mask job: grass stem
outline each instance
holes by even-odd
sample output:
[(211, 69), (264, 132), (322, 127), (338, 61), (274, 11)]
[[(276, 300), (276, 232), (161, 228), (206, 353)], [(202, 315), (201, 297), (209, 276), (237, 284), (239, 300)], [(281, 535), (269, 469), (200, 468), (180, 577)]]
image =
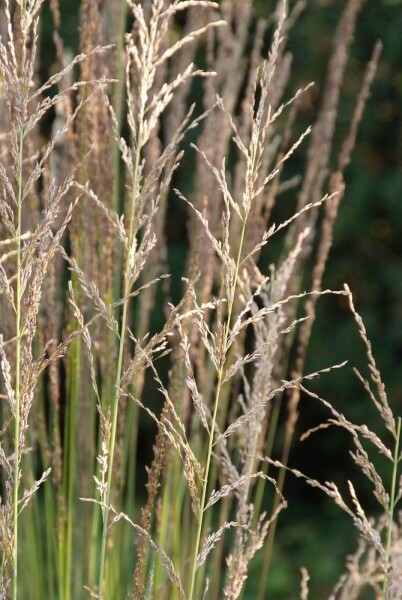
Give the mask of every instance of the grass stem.
[[(123, 308), (120, 332), (120, 339), (115, 384), (115, 392), (112, 409), (112, 424), (110, 442), (108, 455), (109, 455), (108, 473), (105, 505), (102, 509), (102, 533), (100, 555), (99, 582), (98, 583), (98, 595), (102, 600), (104, 573), (105, 568), (106, 548), (107, 530), (112, 481), (114, 456), (115, 448), (120, 392), (120, 384), (123, 366), (123, 362), (125, 346), (125, 336), (127, 328), (129, 300), (125, 300)], [(140, 162), (142, 142), (142, 127), (140, 121), (136, 146), (136, 155), (132, 180), (132, 188), (131, 209), (128, 244), (128, 249), (126, 259), (124, 278), (124, 298), (130, 293), (131, 282), (129, 281), (131, 249), (134, 241), (135, 231), (135, 223), (136, 201), (139, 196)]]
[(20, 455), (19, 449), (20, 427), (21, 390), (20, 385), (21, 355), (21, 312), (22, 302), (21, 285), (22, 265), (21, 267), (22, 255), (21, 249), (23, 186), (22, 175), (23, 163), (23, 151), (24, 131), (21, 123), (19, 133), (19, 145), (18, 168), (17, 180), (18, 192), (17, 217), (17, 269), (16, 292), (16, 343), (15, 362), (16, 366), (15, 383), (15, 411), (14, 434), (14, 468), (13, 491), (13, 563), (12, 596), (13, 600), (17, 600), (18, 580), (18, 513), (19, 491)]
[(389, 579), (391, 548), (393, 524), (393, 517), (396, 501), (396, 487), (398, 471), (400, 438), (401, 430), (401, 419), (399, 416), (397, 424), (393, 461), (392, 479), (391, 484), (391, 495), (389, 504), (388, 519), (387, 541), (386, 544), (385, 571), (385, 575), (383, 583), (383, 590), (384, 598), (388, 598), (387, 593)]
[(203, 523), (203, 518), (206, 501), (206, 497), (208, 486), (214, 436), (219, 403), (223, 381), (224, 370), (226, 362), (227, 346), (233, 309), (238, 276), (248, 215), (247, 211), (243, 221), (234, 277), (233, 282), (233, 287), (229, 300), (227, 317), (225, 331), (222, 344), (222, 356), (221, 363), (218, 372), (217, 384), (214, 405), (214, 409), (211, 423), (206, 462), (199, 517), (192, 565), (190, 591), (189, 594), (189, 600), (193, 600), (196, 572), (198, 552), (199, 552)]

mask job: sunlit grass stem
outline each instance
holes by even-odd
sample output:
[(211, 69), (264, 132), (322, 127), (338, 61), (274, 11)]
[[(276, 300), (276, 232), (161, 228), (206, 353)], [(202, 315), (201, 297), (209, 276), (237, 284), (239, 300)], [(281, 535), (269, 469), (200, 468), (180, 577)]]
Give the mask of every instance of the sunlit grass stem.
[[(102, 509), (102, 517), (103, 521), (100, 553), (98, 595), (102, 599), (106, 549), (109, 510), (111, 491), (117, 426), (120, 391), (120, 383), (122, 374), (125, 342), (125, 336), (127, 328), (129, 301), (126, 299), (124, 303), (120, 330), (118, 358), (115, 383), (115, 393), (112, 408), (112, 422), (110, 442), (108, 455), (109, 455), (108, 473), (105, 505)], [(124, 277), (124, 299), (128, 296), (130, 289), (129, 273), (130, 269), (130, 254), (135, 234), (134, 227), (136, 203), (139, 193), (140, 150), (142, 145), (142, 127), (140, 120), (138, 131), (138, 136), (136, 146), (136, 156), (134, 166), (131, 205), (131, 213), (129, 235)]]
[(213, 444), (214, 439), (216, 422), (225, 366), (226, 362), (227, 347), (236, 288), (240, 265), (246, 227), (249, 210), (244, 216), (236, 264), (233, 286), (229, 300), (227, 317), (225, 331), (222, 343), (222, 358), (218, 373), (216, 392), (215, 397), (213, 414), (211, 424), (205, 468), (205, 472), (203, 485), (198, 524), (193, 556), (189, 600), (193, 600), (196, 572), (196, 566), (203, 526), (203, 517), (205, 508), (207, 491), (208, 487)]
[(22, 256), (21, 248), (23, 187), (22, 175), (23, 165), (23, 153), (24, 131), (21, 123), (19, 133), (18, 179), (17, 181), (18, 191), (17, 216), (17, 237), (16, 241), (17, 247), (16, 309), (16, 342), (15, 361), (16, 365), (15, 380), (15, 411), (14, 434), (14, 468), (13, 491), (13, 565), (12, 594), (13, 600), (17, 600), (18, 578), (18, 513), (19, 491), (20, 451), (19, 450), (20, 426), (20, 410), (21, 396), (20, 381), (21, 359), (21, 309), (22, 305), (21, 282), (21, 272), (22, 268), (21, 264)]
[(391, 487), (391, 494), (389, 503), (388, 520), (387, 540), (386, 545), (385, 570), (385, 575), (383, 583), (383, 589), (384, 599), (386, 596), (386, 592), (388, 587), (391, 553), (391, 548), (393, 524), (393, 516), (396, 503), (396, 489), (398, 473), (398, 468), (400, 460), (399, 452), (401, 429), (401, 419), (399, 416), (397, 424), (397, 428), (395, 440)]

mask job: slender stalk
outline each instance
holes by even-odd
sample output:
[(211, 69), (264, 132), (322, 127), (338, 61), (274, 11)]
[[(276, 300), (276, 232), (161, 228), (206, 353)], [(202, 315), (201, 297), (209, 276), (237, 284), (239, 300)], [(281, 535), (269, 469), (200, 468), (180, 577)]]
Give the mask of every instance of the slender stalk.
[[(194, 589), (195, 587), (196, 565), (200, 544), (207, 491), (209, 480), (209, 474), (214, 436), (219, 403), (223, 381), (224, 368), (227, 362), (227, 354), (228, 350), (227, 346), (233, 309), (239, 271), (240, 267), (242, 263), (241, 259), (245, 235), (246, 227), (254, 193), (253, 183), (251, 188), (247, 189), (248, 203), (244, 204), (245, 208), (237, 256), (233, 285), (228, 303), (228, 311), (226, 325), (222, 343), (221, 364), (218, 371), (217, 385), (209, 439), (205, 471), (205, 476), (203, 485), (199, 519), (191, 573), (191, 584), (189, 598), (188, 600), (193, 600)], [(254, 181), (254, 177), (259, 164), (258, 157), (261, 140), (260, 136), (263, 131), (262, 129), (256, 130), (254, 128), (258, 121), (254, 121), (251, 142), (250, 166), (249, 181)], [(266, 97), (263, 89), (257, 113), (262, 115), (264, 108)], [(253, 140), (254, 133), (257, 137)]]
[[(106, 506), (102, 509), (102, 516), (103, 522), (100, 561), (99, 584), (98, 591), (101, 599), (102, 596), (106, 543), (107, 531), (107, 525), (109, 510), (108, 506), (110, 501), (110, 497), (112, 478), (112, 471), (114, 456), (118, 409), (119, 397), (119, 392), (117, 388), (114, 399), (113, 408), (111, 439), (109, 450), (109, 461), (107, 487), (106, 498)], [(116, 388), (120, 385), (122, 369), (124, 349), (124, 333), (126, 328), (127, 318), (127, 301), (124, 305), (121, 326), (119, 352), (116, 379)]]
[[(125, 340), (125, 335), (127, 326), (129, 301), (124, 302), (121, 325), (118, 359), (115, 383), (115, 393), (112, 410), (112, 424), (109, 451), (109, 455), (108, 474), (105, 505), (102, 510), (102, 520), (103, 518), (100, 558), (99, 580), (98, 587), (98, 595), (102, 599), (106, 549), (107, 530), (112, 480), (113, 467), (115, 447), (120, 393), (119, 388), (122, 374)], [(139, 184), (140, 158), (142, 143), (142, 121), (140, 120), (139, 124), (137, 141), (136, 146), (136, 157), (134, 166), (132, 192), (131, 205), (131, 212), (129, 236), (124, 278), (124, 298), (128, 295), (130, 291), (129, 270), (130, 272), (130, 254), (135, 235), (134, 228), (136, 203), (139, 193)]]
[[(203, 521), (203, 516), (205, 505), (210, 465), (212, 454), (212, 450), (217, 412), (222, 384), (224, 364), (220, 368), (218, 374), (218, 379), (214, 405), (214, 409), (211, 426), (211, 432), (209, 438), (207, 456), (205, 470), (205, 478), (202, 491), (202, 495), (197, 533), (193, 561), (191, 579), (191, 585), (190, 589), (189, 600), (193, 600), (193, 595), (195, 582), (196, 564), (200, 543)], [(227, 336), (225, 336), (224, 342), (226, 346)]]
[[(114, 58), (111, 67), (115, 72), (116, 82), (113, 88), (112, 104), (117, 123), (116, 138), (120, 138), (124, 111), (124, 89), (125, 85), (124, 70), (125, 63), (124, 38), (126, 32), (127, 0), (108, 0), (106, 8), (107, 42), (115, 45)], [(120, 214), (124, 209), (124, 195), (121, 188), (122, 170), (122, 163), (118, 141), (114, 139), (112, 152), (113, 194), (112, 207), (116, 214)], [(98, 576), (99, 540), (99, 533), (101, 525), (98, 511), (94, 511), (92, 519), (89, 567), (89, 580), (95, 582)], [(123, 260), (123, 253), (118, 245), (115, 249), (116, 254), (113, 277), (107, 293), (107, 302), (111, 304), (120, 300), (122, 286)], [(102, 391), (100, 405), (104, 411), (115, 392), (115, 381), (113, 372), (108, 371), (102, 382)], [(95, 445), (96, 456), (100, 454), (102, 441), (100, 435)], [(122, 312), (121, 307), (117, 306), (115, 310), (115, 318), (119, 322)], [(119, 353), (119, 340), (115, 337), (113, 341), (115, 353)], [(97, 476), (99, 476), (99, 465), (97, 465)]]
[[(212, 581), (211, 594), (211, 600), (216, 600), (219, 595), (219, 588), (221, 581), (220, 575), (222, 568), (222, 560), (224, 548), (224, 539), (223, 535), (216, 545), (213, 563), (214, 567), (213, 575), (208, 578)], [(220, 400), (220, 415), (218, 415), (218, 425), (221, 430), (224, 426), (226, 421), (231, 391), (229, 385)], [(219, 524), (229, 520), (228, 517), (232, 503), (229, 497), (224, 497), (222, 501), (219, 520)], [(210, 481), (210, 485), (214, 485), (218, 478), (218, 466), (216, 462), (211, 467)], [(226, 358), (226, 366), (231, 365), (235, 359), (232, 345)], [(212, 511), (210, 511), (204, 521), (204, 527), (207, 531), (211, 528), (212, 515)], [(207, 561), (202, 566), (200, 572), (205, 574), (208, 568)], [(199, 579), (203, 580), (203, 576)]]
[[(105, 560), (107, 529), (111, 488), (116, 435), (119, 399), (120, 394), (119, 387), (122, 371), (124, 348), (125, 333), (127, 324), (128, 302), (125, 302), (123, 310), (120, 335), (120, 339), (118, 361), (116, 376), (116, 390), (113, 403), (112, 428), (111, 433), (111, 438), (109, 450), (109, 460), (106, 499), (106, 505), (102, 510), (102, 518), (103, 520), (100, 559), (100, 566), (98, 592), (100, 598), (102, 599), (103, 584)], [(128, 295), (126, 290), (125, 295)]]
[[(125, 300), (123, 310), (121, 324), (117, 367), (115, 383), (115, 393), (112, 408), (112, 424), (109, 451), (108, 475), (105, 502), (102, 512), (102, 520), (103, 518), (98, 589), (98, 595), (102, 599), (103, 584), (105, 564), (106, 543), (113, 468), (120, 392), (119, 388), (122, 373), (126, 330), (127, 326), (129, 301)], [(129, 293), (131, 288), (130, 273), (130, 264), (132, 248), (136, 232), (135, 228), (136, 210), (137, 203), (140, 193), (140, 172), (141, 152), (143, 144), (143, 129), (145, 117), (145, 105), (143, 101), (149, 90), (149, 69), (153, 69), (150, 61), (143, 70), (138, 92), (138, 96), (141, 100), (137, 116), (138, 125), (134, 147), (135, 151), (135, 158), (132, 176), (132, 187), (128, 241), (128, 248), (125, 262), (124, 275), (124, 299)], [(156, 28), (151, 32), (150, 47), (154, 47)]]
[(388, 519), (388, 525), (385, 562), (385, 575), (383, 583), (383, 591), (384, 597), (385, 599), (389, 581), (389, 576), (390, 558), (392, 537), (393, 519), (393, 515), (395, 506), (397, 475), (398, 475), (399, 453), (401, 426), (401, 418), (399, 417), (398, 419), (395, 443), (393, 462), (391, 489), (391, 495), (389, 504)]
[(224, 336), (222, 344), (222, 358), (218, 373), (217, 385), (214, 404), (214, 408), (211, 425), (205, 469), (205, 476), (203, 485), (199, 519), (193, 558), (191, 577), (191, 583), (189, 596), (189, 600), (193, 600), (194, 589), (195, 585), (196, 565), (200, 544), (203, 525), (203, 517), (205, 508), (206, 498), (209, 480), (209, 473), (212, 455), (212, 451), (217, 415), (223, 380), (224, 369), (226, 363), (227, 345), (233, 308), (239, 270), (247, 220), (249, 212), (247, 212), (243, 221), (241, 236), (237, 257), (235, 273), (231, 295), (228, 306), (228, 312)]
[(17, 600), (18, 574), (18, 509), (19, 487), (20, 455), (19, 449), (20, 427), (20, 414), (21, 392), (20, 388), (21, 350), (21, 306), (22, 302), (21, 293), (21, 235), (23, 188), (22, 176), (23, 160), (23, 147), (24, 133), (22, 124), (21, 123), (19, 134), (18, 181), (17, 179), (18, 191), (17, 222), (17, 268), (16, 291), (16, 350), (15, 354), (16, 370), (15, 393), (14, 451), (15, 455), (14, 464), (13, 495), (13, 563), (12, 596), (13, 600)]
[[(113, 106), (118, 127), (118, 138), (120, 135), (123, 117), (124, 99), (124, 37), (126, 29), (127, 5), (126, 0), (119, 0), (117, 6), (115, 0), (110, 0), (107, 6), (108, 41), (115, 44), (115, 55), (116, 83), (113, 96)], [(121, 198), (121, 158), (118, 144), (115, 140), (113, 147), (112, 161), (113, 169), (113, 209), (118, 215), (122, 211)], [(98, 548), (98, 536), (100, 524), (97, 511), (92, 520), (90, 563), (90, 576), (96, 578)], [(116, 259), (116, 266), (112, 284), (109, 290), (108, 299), (110, 303), (115, 302), (120, 298), (122, 271), (122, 254), (118, 247)], [(112, 375), (104, 384), (105, 394), (102, 395), (102, 409), (106, 406), (105, 399), (112, 397), (115, 382)], [(105, 551), (103, 547), (105, 531), (103, 526), (102, 533), (102, 545), (101, 556)], [(116, 311), (116, 320), (120, 315), (120, 306)], [(120, 346), (117, 340), (116, 346), (120, 356)], [(98, 448), (99, 453), (101, 441), (99, 439)]]
[(75, 512), (74, 508), (74, 495), (76, 476), (76, 449), (77, 413), (79, 399), (80, 381), (81, 345), (81, 340), (77, 340), (70, 356), (69, 365), (70, 369), (68, 374), (69, 386), (69, 409), (67, 423), (66, 439), (68, 440), (67, 464), (65, 468), (67, 477), (66, 486), (67, 519), (65, 540), (64, 573), (64, 585), (63, 596), (64, 600), (71, 600), (71, 590), (72, 576), (71, 569), (73, 550), (73, 529)]

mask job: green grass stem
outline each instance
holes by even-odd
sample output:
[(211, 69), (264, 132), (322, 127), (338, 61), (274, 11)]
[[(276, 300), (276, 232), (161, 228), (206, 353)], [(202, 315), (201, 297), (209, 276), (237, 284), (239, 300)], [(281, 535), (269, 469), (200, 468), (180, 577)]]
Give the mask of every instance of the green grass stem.
[[(18, 189), (17, 212), (17, 236), (16, 240), (17, 248), (16, 309), (16, 339), (15, 362), (16, 368), (15, 379), (14, 454), (13, 503), (13, 562), (12, 595), (13, 600), (17, 600), (18, 592), (18, 513), (19, 491), (20, 457), (19, 439), (20, 437), (20, 412), (21, 394), (20, 381), (21, 359), (21, 341), (22, 333), (21, 328), (22, 306), (21, 280), (22, 278), (22, 250), (21, 246), (22, 226), (23, 181), (23, 153), (24, 131), (21, 123), (19, 133), (19, 148), (17, 182)], [(23, 4), (21, 11), (26, 10)]]
[[(113, 470), (118, 414), (120, 394), (120, 384), (123, 366), (126, 333), (128, 321), (128, 316), (129, 300), (125, 300), (123, 308), (120, 332), (118, 359), (115, 383), (115, 393), (112, 406), (112, 422), (110, 442), (108, 456), (109, 460), (105, 505), (102, 509), (102, 533), (100, 553), (98, 589), (98, 596), (102, 599), (105, 565), (108, 522)], [(128, 242), (128, 249), (126, 259), (124, 278), (124, 297), (126, 298), (130, 291), (129, 270), (130, 272), (130, 254), (135, 234), (135, 217), (136, 203), (139, 196), (140, 180), (140, 167), (142, 140), (142, 122), (140, 118), (136, 146), (136, 154), (132, 179), (132, 186), (131, 209)]]
[(389, 504), (387, 538), (386, 546), (385, 569), (385, 575), (383, 583), (383, 590), (384, 598), (386, 598), (390, 573), (391, 551), (392, 533), (394, 521), (393, 520), (394, 511), (396, 503), (396, 490), (398, 474), (398, 467), (400, 458), (399, 454), (401, 427), (401, 419), (399, 416), (397, 423), (397, 428), (395, 440), (391, 486), (391, 492)]
[(205, 473), (201, 500), (199, 517), (193, 557), (190, 583), (189, 600), (193, 600), (195, 584), (197, 559), (200, 546), (207, 492), (209, 481), (209, 475), (211, 463), (213, 443), (215, 434), (215, 427), (217, 418), (219, 403), (223, 382), (223, 378), (226, 361), (227, 349), (230, 327), (239, 270), (247, 220), (248, 216), (248, 211), (244, 217), (239, 246), (233, 283), (233, 290), (231, 290), (231, 295), (228, 305), (228, 311), (224, 335), (222, 345), (222, 360), (218, 372), (217, 383), (212, 420), (210, 427), (210, 431), (205, 468)]

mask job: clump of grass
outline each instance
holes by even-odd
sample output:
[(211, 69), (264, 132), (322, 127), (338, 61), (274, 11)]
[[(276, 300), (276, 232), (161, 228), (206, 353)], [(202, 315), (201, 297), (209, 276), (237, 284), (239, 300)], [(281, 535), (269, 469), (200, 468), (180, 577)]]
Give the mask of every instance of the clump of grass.
[[(292, 131), (301, 99), (311, 86), (289, 92), (290, 57), (285, 44), (303, 3), (288, 11), (286, 0), (280, 0), (270, 22), (254, 22), (252, 2), (185, 0), (119, 3), (119, 19), (107, 21), (114, 2), (103, 13), (94, 2), (82, 0), (80, 54), (71, 59), (60, 35), (60, 7), (51, 1), (58, 71), (42, 84), (39, 77), (38, 58), (41, 1), (22, 0), (11, 6), (7, 0), (1, 17), (0, 68), (2, 80), (1, 228), (0, 297), (4, 326), (0, 339), (2, 383), (2, 426), (0, 451), (2, 498), (0, 517), (1, 566), (0, 595), (5, 598), (155, 598), (240, 598), (245, 592), (250, 563), (268, 538), (266, 560), (268, 564), (278, 515), (286, 505), (283, 484), (303, 382), (342, 364), (305, 375), (304, 362), (318, 297), (350, 292), (323, 290), (322, 279), (331, 244), (334, 222), (344, 191), (343, 172), (349, 158), (380, 50), (374, 52), (335, 174), (327, 178), (338, 101), (348, 52), (361, 2), (350, 0), (340, 22), (318, 121), (297, 138)], [(370, 367), (381, 398), (376, 404), (395, 439), (393, 485), (388, 499), (358, 439), (366, 433), (379, 449), (385, 448), (370, 431), (354, 426), (333, 410), (334, 422), (349, 429), (357, 445), (355, 459), (373, 482), (386, 514), (387, 542), (382, 546), (383, 590), (390, 598), (396, 478), (400, 426), (394, 423), (364, 330), (354, 311), (369, 353)], [(165, 225), (173, 192), (188, 214), (188, 248), (180, 302), (170, 304)], [(266, 473), (276, 431), (284, 391), (292, 391), (280, 474), (277, 480)], [(153, 424), (155, 439), (144, 504), (138, 481), (140, 424)], [(353, 516), (369, 543), (373, 543), (376, 533), (353, 494), (354, 509), (347, 506), (333, 486), (316, 482)], [(285, 164), (311, 137), (303, 176), (283, 181)], [(276, 225), (271, 216), (280, 193), (295, 190), (295, 213)], [(311, 286), (303, 292), (301, 273), (318, 236), (320, 240)], [(286, 230), (283, 251), (277, 265), (267, 265), (264, 252)], [(202, 79), (203, 110), (192, 103), (195, 77)], [(290, 381), (284, 379), (291, 366), (290, 349), (293, 339), (299, 339), (296, 365)], [(44, 141), (40, 126), (54, 110), (52, 133)], [(301, 598), (308, 597), (308, 574), (302, 571)], [(261, 575), (260, 597), (265, 596), (267, 567)], [(150, 318), (157, 310), (163, 318), (158, 329)], [(194, 166), (190, 178), (184, 167), (188, 155)], [(325, 214), (321, 233), (316, 225), (321, 210)], [(304, 302), (307, 318), (298, 316), (297, 309)], [(185, 156), (183, 148), (190, 137), (194, 142)], [(202, 52), (204, 68), (195, 64)]]
[[(386, 599), (394, 599), (400, 596), (399, 545), (399, 526), (395, 521), (395, 509), (402, 495), (402, 490), (398, 481), (400, 477), (399, 465), (402, 457), (400, 447), (401, 439), (401, 418), (395, 418), (389, 404), (384, 384), (377, 366), (362, 318), (356, 311), (349, 287), (345, 285), (351, 311), (356, 322), (360, 336), (365, 346), (370, 377), (366, 379), (356, 368), (355, 371), (377, 412), (381, 423), (385, 426), (386, 436), (381, 436), (365, 424), (357, 424), (350, 421), (331, 404), (301, 384), (300, 388), (304, 393), (318, 401), (331, 411), (331, 416), (328, 421), (303, 434), (302, 441), (313, 433), (335, 426), (344, 429), (351, 435), (355, 450), (350, 452), (352, 459), (373, 486), (373, 494), (380, 507), (382, 514), (375, 520), (368, 517), (358, 497), (352, 482), (348, 481), (350, 501), (346, 500), (334, 483), (330, 482), (322, 483), (303, 474), (298, 470), (290, 469), (296, 476), (304, 478), (308, 484), (321, 490), (331, 498), (344, 511), (350, 516), (362, 539), (356, 554), (348, 558), (348, 573), (342, 577), (331, 595), (332, 599), (358, 599), (367, 587), (373, 589), (377, 596)], [(366, 443), (378, 453), (386, 457), (391, 466), (389, 482), (378, 471), (371, 457), (371, 452), (366, 449)], [(267, 457), (269, 463), (280, 467), (284, 465)]]
[[(81, 55), (76, 57), (65, 70), (51, 77), (39, 87), (33, 85), (36, 71), (40, 2), (20, 2), (11, 17), (10, 5), (7, 1), (5, 7), (6, 33), (8, 40), (1, 43), (0, 60), (6, 127), (6, 137), (9, 149), (1, 168), (2, 189), (1, 210), (3, 231), (8, 237), (4, 242), (13, 248), (4, 258), (11, 260), (9, 275), (3, 266), (1, 270), (2, 291), (7, 305), (4, 314), (11, 313), (11, 333), (7, 341), (1, 340), (1, 362), (9, 413), (4, 411), (6, 431), (13, 421), (13, 454), (8, 456), (2, 451), (7, 476), (5, 485), (8, 492), (2, 515), (2, 530), (4, 535), (2, 573), (5, 590), (11, 580), (12, 597), (17, 599), (19, 578), (18, 557), (20, 516), (39, 487), (48, 479), (51, 469), (47, 467), (37, 481), (31, 482), (35, 471), (27, 445), (29, 418), (36, 390), (43, 370), (64, 353), (70, 340), (66, 340), (62, 346), (56, 349), (53, 356), (47, 357), (50, 341), (46, 340), (44, 348), (36, 348), (36, 335), (45, 278), (72, 216), (77, 200), (73, 199), (65, 207), (64, 200), (72, 190), (77, 166), (58, 185), (45, 177), (51, 155), (57, 142), (74, 119), (82, 105), (78, 104), (68, 123), (43, 148), (36, 149), (36, 131), (39, 121), (62, 98), (60, 93), (51, 98), (43, 95), (87, 57)], [(23, 468), (23, 457), (27, 452), (26, 477)], [(20, 494), (21, 481), (29, 486)], [(70, 89), (77, 89), (83, 82), (72, 85)], [(39, 215), (40, 205), (44, 211)]]

